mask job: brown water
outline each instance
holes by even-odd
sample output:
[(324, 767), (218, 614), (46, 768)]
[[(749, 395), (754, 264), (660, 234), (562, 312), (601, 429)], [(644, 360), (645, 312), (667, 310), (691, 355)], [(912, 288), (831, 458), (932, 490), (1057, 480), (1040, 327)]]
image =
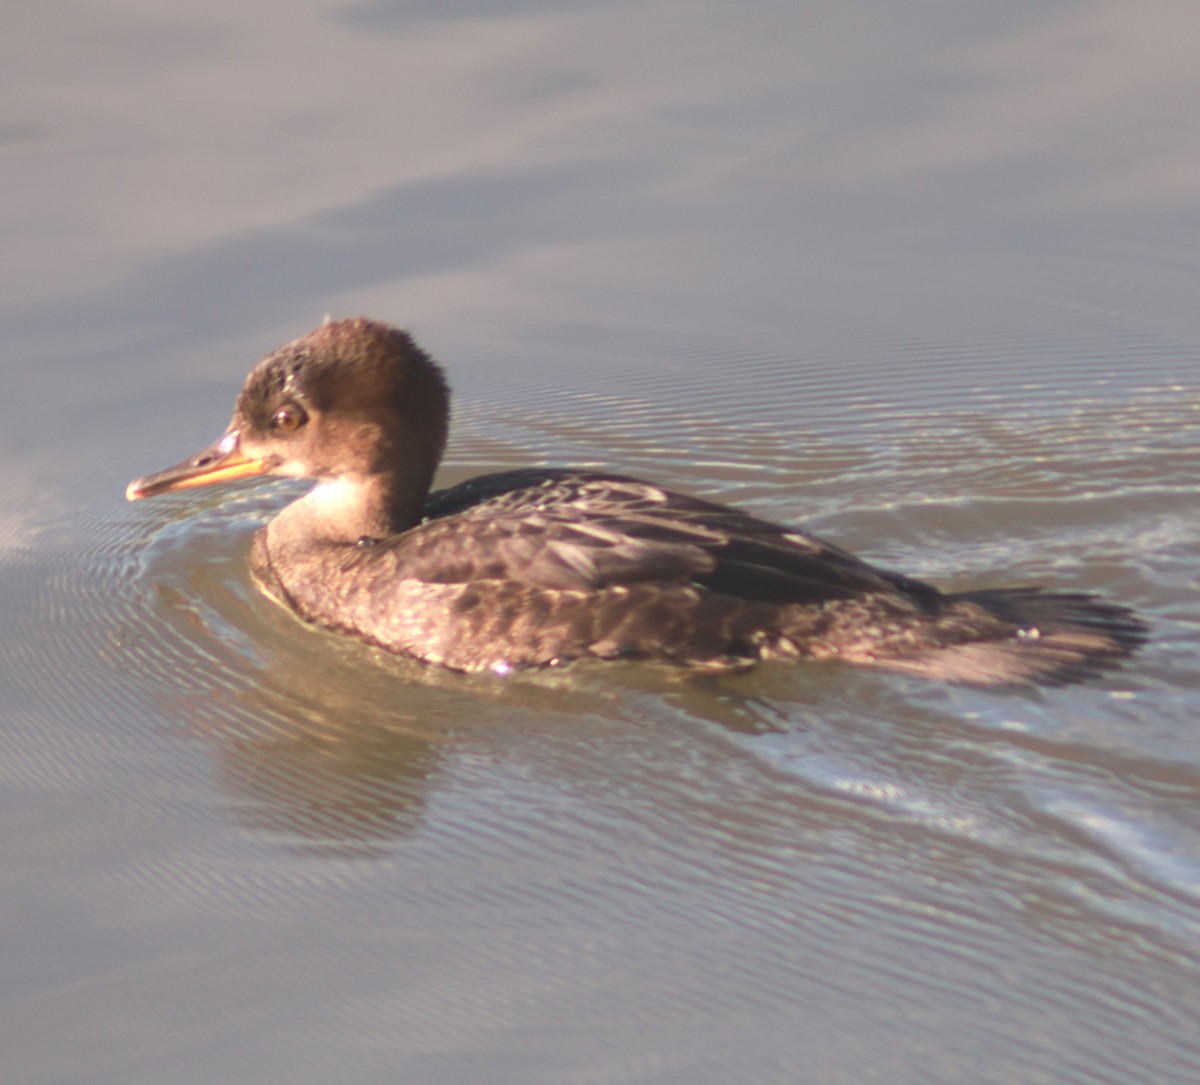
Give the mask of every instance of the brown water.
[[(4, 263), (0, 607), (0, 1077), (6, 1083), (414, 1082), (420, 1085), (775, 1082), (1192, 1083), (1200, 1079), (1200, 755), (1196, 480), (1200, 471), (1200, 69), (1193, 60), (1200, 10), (1171, 0), (999, 5), (559, 4), (118, 4), (16, 8), (4, 16)], [(1097, 592), (1140, 610), (1154, 639), (1130, 668), (1081, 688), (1000, 695), (818, 665), (695, 681), (646, 665), (587, 666), (514, 680), (443, 675), (305, 628), (258, 596), (243, 567), (250, 536), (296, 489), (269, 481), (125, 505), (123, 484), (218, 435), (244, 372), (266, 350), (313, 327), (327, 311), (405, 322), (449, 368), (459, 400), (444, 482), (521, 464), (605, 464), (803, 524), (867, 557), (953, 587), (1037, 582)]]

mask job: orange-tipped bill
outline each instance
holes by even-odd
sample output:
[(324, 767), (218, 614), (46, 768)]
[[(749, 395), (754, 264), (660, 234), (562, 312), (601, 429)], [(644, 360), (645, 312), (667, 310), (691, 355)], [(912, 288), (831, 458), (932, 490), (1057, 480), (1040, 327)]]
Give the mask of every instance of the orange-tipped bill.
[(248, 458), (241, 451), (238, 431), (230, 430), (215, 443), (197, 454), (172, 467), (132, 481), (127, 487), (126, 498), (131, 501), (183, 489), (203, 486), (261, 474), (269, 470), (270, 464), (265, 460)]

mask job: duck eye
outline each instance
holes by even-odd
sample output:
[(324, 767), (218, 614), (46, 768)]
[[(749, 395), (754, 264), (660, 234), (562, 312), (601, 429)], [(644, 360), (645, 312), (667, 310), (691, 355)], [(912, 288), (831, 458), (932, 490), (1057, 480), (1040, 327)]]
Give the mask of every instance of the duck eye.
[(294, 432), (307, 422), (307, 415), (299, 405), (291, 404), (279, 408), (275, 413), (271, 422), (272, 428), (277, 431), (287, 433)]

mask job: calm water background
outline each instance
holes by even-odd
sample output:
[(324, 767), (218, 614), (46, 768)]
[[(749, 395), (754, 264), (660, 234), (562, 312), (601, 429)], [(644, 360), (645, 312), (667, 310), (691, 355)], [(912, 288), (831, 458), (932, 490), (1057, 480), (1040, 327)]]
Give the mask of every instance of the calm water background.
[[(1200, 1079), (1200, 773), (1196, 487), (1200, 457), (1200, 8), (1184, 0), (1005, 3), (366, 2), (90, 2), (10, 6), (2, 16), (0, 439), (0, 1075), (6, 1083), (680, 1083), (1193, 1083)], [(267, 482), (125, 505), (126, 480), (177, 460), (221, 432), (243, 374), (267, 350), (310, 329), (328, 312), (404, 322), (449, 367), (459, 399), (444, 483), (484, 470), (540, 463), (607, 464), (806, 525), (866, 556), (950, 586), (1052, 582), (1133, 604), (1154, 624), (1154, 642), (1131, 668), (1089, 686), (1043, 693), (989, 694), (833, 667), (799, 667), (704, 683), (624, 664), (508, 681), (440, 675), (302, 627), (258, 597), (243, 568), (250, 535), (295, 489)]]

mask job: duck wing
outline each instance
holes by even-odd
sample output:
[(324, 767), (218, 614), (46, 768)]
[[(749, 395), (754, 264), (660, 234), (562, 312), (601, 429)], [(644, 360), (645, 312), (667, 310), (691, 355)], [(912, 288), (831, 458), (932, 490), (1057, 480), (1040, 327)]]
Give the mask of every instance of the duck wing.
[(460, 583), (497, 580), (546, 590), (589, 591), (651, 583), (694, 584), (728, 597), (775, 604), (813, 604), (865, 594), (936, 594), (934, 589), (900, 575), (878, 570), (843, 550), (799, 530), (624, 476), (566, 470), (527, 470), (484, 476), (430, 496), (423, 524), (385, 543), (402, 567), (397, 574), (433, 583)]

